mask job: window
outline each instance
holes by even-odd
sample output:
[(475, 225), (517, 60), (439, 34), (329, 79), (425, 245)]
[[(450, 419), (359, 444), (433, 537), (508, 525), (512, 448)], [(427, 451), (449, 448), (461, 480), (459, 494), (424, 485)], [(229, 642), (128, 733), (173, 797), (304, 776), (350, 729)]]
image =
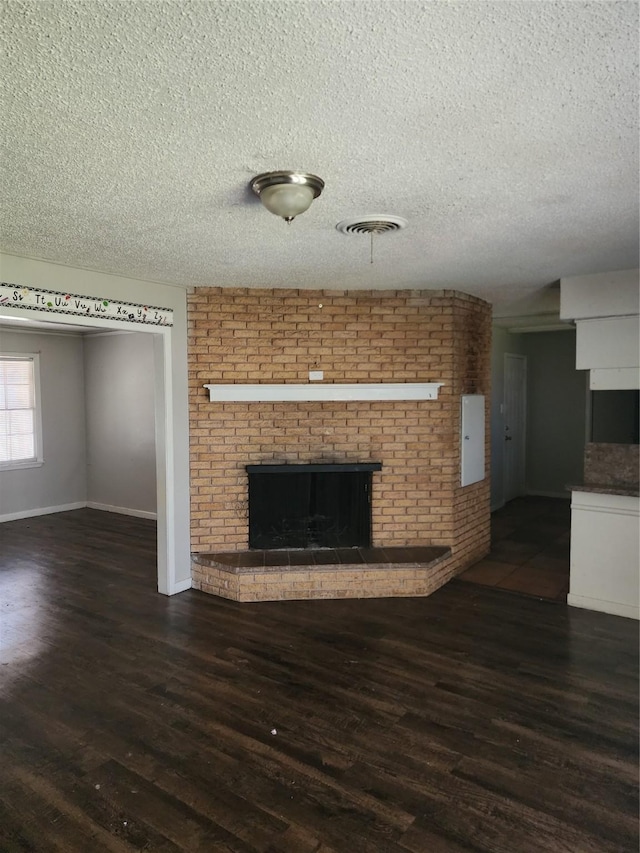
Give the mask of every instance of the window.
[(42, 464), (39, 392), (39, 356), (35, 354), (0, 354), (0, 469), (27, 467)]

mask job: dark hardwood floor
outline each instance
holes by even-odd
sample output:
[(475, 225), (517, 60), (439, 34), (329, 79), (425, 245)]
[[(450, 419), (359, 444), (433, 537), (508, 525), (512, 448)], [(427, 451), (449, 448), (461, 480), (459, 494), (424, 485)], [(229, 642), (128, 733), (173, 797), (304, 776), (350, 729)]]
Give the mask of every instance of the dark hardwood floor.
[(428, 598), (238, 604), (191, 591), (169, 599), (155, 593), (155, 530), (152, 522), (86, 510), (0, 524), (0, 851), (18, 851), (154, 851), (296, 853), (458, 853), (463, 850), (496, 853), (606, 853), (638, 850), (637, 702), (637, 622), (455, 581)]

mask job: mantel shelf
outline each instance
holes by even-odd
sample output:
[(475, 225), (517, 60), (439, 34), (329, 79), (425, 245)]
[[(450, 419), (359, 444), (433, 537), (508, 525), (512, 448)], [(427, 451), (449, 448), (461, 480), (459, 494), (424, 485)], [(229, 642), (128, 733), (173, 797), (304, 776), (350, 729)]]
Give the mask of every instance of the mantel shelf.
[(203, 386), (208, 389), (211, 402), (264, 402), (363, 401), (434, 400), (438, 398), (439, 389), (445, 383), (377, 383), (335, 384), (323, 383), (287, 384), (207, 384)]

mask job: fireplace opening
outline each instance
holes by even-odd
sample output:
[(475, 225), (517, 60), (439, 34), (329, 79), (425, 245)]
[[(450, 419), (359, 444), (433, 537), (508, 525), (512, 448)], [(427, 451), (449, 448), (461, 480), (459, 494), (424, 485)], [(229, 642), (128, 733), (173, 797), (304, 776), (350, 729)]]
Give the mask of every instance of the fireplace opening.
[(381, 463), (361, 463), (357, 464), (314, 464), (246, 465), (249, 481), (249, 548), (256, 549), (371, 547), (371, 492), (372, 472), (381, 470)]

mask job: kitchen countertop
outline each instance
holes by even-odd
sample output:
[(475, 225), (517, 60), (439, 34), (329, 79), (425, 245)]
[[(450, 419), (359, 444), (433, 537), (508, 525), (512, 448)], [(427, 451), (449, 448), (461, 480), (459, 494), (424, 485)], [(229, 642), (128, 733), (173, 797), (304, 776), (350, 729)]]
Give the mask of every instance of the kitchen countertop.
[(590, 442), (585, 445), (583, 483), (566, 486), (569, 490), (614, 495), (630, 496), (635, 497), (640, 496), (638, 474), (640, 467), (639, 448), (638, 444), (596, 443)]
[(636, 497), (640, 496), (640, 484), (617, 485), (607, 484), (595, 484), (589, 483), (577, 485), (577, 484), (568, 485), (567, 489), (571, 491), (578, 491), (614, 495), (619, 495)]

